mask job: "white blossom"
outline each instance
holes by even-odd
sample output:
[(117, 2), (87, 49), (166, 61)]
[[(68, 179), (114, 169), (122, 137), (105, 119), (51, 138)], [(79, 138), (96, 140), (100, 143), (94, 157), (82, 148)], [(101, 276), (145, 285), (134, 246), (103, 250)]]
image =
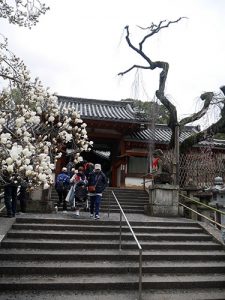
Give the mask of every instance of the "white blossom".
[[(0, 66), (1, 72), (5, 74), (6, 84), (0, 91), (0, 175), (4, 169), (11, 173), (15, 172), (22, 178), (27, 177), (33, 188), (42, 184), (46, 189), (53, 183), (52, 178), (52, 173), (55, 167), (55, 164), (62, 155), (61, 149), (72, 140), (76, 153), (74, 162), (79, 162), (83, 160), (80, 154), (83, 150), (90, 151), (93, 142), (89, 142), (86, 129), (86, 125), (80, 117), (80, 113), (71, 108), (65, 107), (61, 112), (56, 94), (50, 92), (50, 89), (44, 87), (38, 78), (32, 79), (30, 72), (21, 60), (8, 51), (6, 39), (0, 45), (0, 57), (4, 57), (4, 61), (0, 59)], [(15, 101), (13, 94), (16, 85), (19, 101)]]

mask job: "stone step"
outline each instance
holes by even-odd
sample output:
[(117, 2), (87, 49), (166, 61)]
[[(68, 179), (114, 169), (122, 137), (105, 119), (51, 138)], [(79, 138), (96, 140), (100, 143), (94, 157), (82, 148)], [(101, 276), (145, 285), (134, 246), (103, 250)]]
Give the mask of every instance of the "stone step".
[[(64, 299), (69, 300), (79, 299), (80, 300), (136, 300), (138, 299), (138, 291), (132, 290), (132, 292), (125, 290), (120, 289), (114, 290), (109, 289), (101, 291), (102, 290), (89, 291), (87, 290), (79, 292), (78, 291), (61, 289), (62, 290), (46, 290), (36, 289), (31, 291), (18, 290), (16, 293), (16, 300), (22, 300), (27, 299), (38, 300), (49, 299), (60, 300)], [(225, 292), (225, 288), (200, 288), (184, 289), (180, 288), (164, 289), (147, 289), (147, 288), (142, 291), (142, 300), (167, 300), (165, 299), (172, 300), (197, 300), (195, 299), (202, 300), (220, 300), (224, 299)], [(1, 291), (0, 300), (15, 300), (15, 292), (5, 291)]]
[[(104, 225), (104, 226), (119, 225), (119, 215), (118, 217), (118, 221), (108, 220), (98, 220), (98, 222), (92, 219), (78, 219), (76, 218), (72, 219), (71, 216), (67, 216), (71, 218), (66, 219), (59, 216), (60, 217), (54, 217), (54, 213), (52, 217), (47, 219), (42, 217), (37, 216), (36, 218), (34, 217), (20, 217), (16, 218), (16, 223), (21, 224), (21, 223), (26, 224), (30, 224), (28, 223), (35, 224), (66, 224), (70, 225), (77, 224), (101, 226)], [(162, 227), (168, 226), (181, 227), (179, 226), (186, 227), (191, 227), (202, 228), (199, 224), (191, 220), (185, 219), (182, 219), (178, 220), (173, 220), (169, 221), (165, 220), (147, 221), (130, 221), (131, 226), (149, 226), (149, 227), (153, 226)], [(125, 223), (123, 220), (122, 225), (126, 225), (126, 221)]]
[[(115, 233), (109, 232), (111, 233), (103, 232), (100, 230), (93, 232), (82, 231), (76, 232), (66, 232), (61, 230), (56, 232), (51, 231), (21, 230), (10, 230), (7, 234), (7, 238), (21, 239), (45, 239), (52, 240), (50, 239), (74, 240), (72, 239), (88, 240), (92, 239), (99, 240), (118, 240), (119, 236), (119, 232)], [(197, 233), (165, 233), (137, 233), (136, 231), (136, 236), (139, 242), (148, 240), (151, 241), (209, 241), (213, 239), (210, 235), (202, 233), (203, 234)], [(134, 239), (132, 234), (128, 232), (122, 235), (123, 240), (133, 240)]]
[[(122, 206), (124, 213), (128, 214), (130, 213), (143, 214), (144, 212), (144, 208), (138, 208), (134, 209), (130, 208), (131, 209), (127, 208), (123, 208)], [(120, 213), (120, 209), (118, 208), (110, 208), (110, 213)], [(102, 212), (108, 212), (108, 208), (109, 207), (105, 208), (104, 207), (99, 210)]]
[[(8, 234), (2, 241), (0, 251), (0, 300), (11, 300), (12, 292), (18, 300), (18, 295), (22, 295), (22, 299), (36, 299), (29, 295), (37, 293), (40, 299), (50, 299), (54, 290), (56, 297), (62, 295), (57, 299), (72, 299), (72, 294), (75, 299), (87, 300), (90, 294), (98, 300), (120, 299), (115, 296), (117, 292), (121, 299), (137, 299), (138, 293), (139, 265), (139, 252), (137, 246), (130, 233), (125, 222), (123, 222), (122, 241), (122, 250), (119, 250), (119, 222), (106, 219), (98, 221), (88, 219), (84, 216), (77, 218), (72, 214), (67, 213), (63, 217), (58, 214), (54, 214), (49, 218), (45, 218), (40, 215), (26, 216), (19, 217)], [(140, 217), (140, 221), (130, 221), (143, 249), (142, 261), (143, 267), (143, 295), (142, 300), (152, 299), (152, 295), (158, 290), (168, 290), (168, 299), (174, 300), (174, 290), (179, 289), (178, 295), (189, 293), (194, 289), (198, 290), (207, 288), (214, 291), (220, 296), (225, 289), (225, 253), (221, 244), (215, 240), (197, 223), (190, 220), (178, 219), (169, 219), (155, 218), (154, 220), (142, 222)], [(195, 295), (192, 299), (201, 299)], [(1, 299), (1, 294), (6, 297)], [(132, 213), (128, 218), (132, 218)], [(96, 298), (98, 293), (100, 298)], [(106, 218), (106, 214), (102, 216)]]
[[(33, 239), (13, 239), (7, 238), (2, 241), (1, 246), (4, 248), (16, 248), (14, 247), (23, 248), (51, 249), (55, 248), (60, 249), (89, 249), (118, 249), (118, 241), (114, 240), (109, 241), (105, 239), (97, 240), (90, 240), (86, 241), (77, 239), (72, 241), (70, 240), (53, 240), (45, 239), (41, 238), (37, 240)], [(192, 250), (199, 249), (205, 249), (220, 250), (222, 246), (213, 242), (207, 241), (171, 241), (153, 241), (144, 241), (140, 244), (144, 250), (146, 249), (150, 250), (155, 249), (188, 249)], [(136, 249), (137, 245), (134, 241), (122, 241), (122, 249)]]
[[(80, 230), (85, 231), (85, 230), (90, 231), (94, 231), (99, 230), (102, 232), (106, 231), (111, 232), (118, 232), (120, 228), (118, 225), (112, 226), (110, 225), (106, 226), (104, 225), (92, 226), (84, 224), (65, 225), (55, 224), (20, 224), (16, 223), (12, 225), (12, 229), (23, 230), (55, 230), (76, 231)], [(203, 231), (202, 228), (198, 227), (181, 227), (163, 226), (159, 227), (155, 226), (148, 227), (150, 226), (133, 226), (132, 228), (135, 233), (138, 232), (145, 232), (152, 233), (156, 232), (173, 233), (173, 232), (180, 233), (200, 233)], [(130, 229), (127, 227), (122, 227), (122, 232), (130, 232)]]
[[(136, 205), (128, 204), (120, 204), (123, 210), (126, 211), (124, 210), (129, 210), (136, 211), (136, 209), (139, 210), (141, 209), (144, 210), (144, 206), (142, 205), (134, 204)], [(110, 208), (110, 210), (113, 209), (119, 209), (118, 205), (116, 204), (111, 204), (110, 206), (107, 204), (102, 204), (101, 207), (101, 211), (103, 208), (106, 209)]]
[[(86, 274), (90, 275), (97, 274), (116, 274), (139, 273), (139, 267), (138, 262), (134, 262), (118, 261), (114, 262), (110, 261), (97, 262), (73, 261), (47, 262), (19, 261), (18, 261), (4, 262), (0, 261), (0, 276), (15, 275), (15, 276), (26, 275), (41, 275), (39, 274), (47, 275), (61, 275), (65, 274), (69, 275)], [(189, 261), (185, 263), (182, 262), (178, 263), (164, 261), (156, 263), (143, 262), (142, 267), (142, 274), (157, 274), (160, 276), (163, 272), (163, 275), (168, 274), (187, 274), (191, 273), (198, 274), (214, 273), (221, 274), (225, 274), (225, 262), (221, 263), (222, 262), (196, 262), (194, 263)]]
[[(68, 273), (66, 276), (55, 274), (55, 276), (49, 275), (51, 276), (41, 274), (31, 275), (23, 275), (15, 276), (5, 275), (0, 278), (0, 287), (1, 291), (6, 290), (29, 290), (38, 289), (47, 290), (52, 289), (59, 290), (64, 289), (62, 290), (70, 289), (75, 291), (94, 290), (122, 289), (131, 290), (131, 289), (136, 290), (138, 287), (138, 274), (130, 273), (125, 274), (95, 275), (97, 274), (81, 276), (81, 274), (77, 273), (72, 276)], [(225, 284), (225, 274), (212, 273), (207, 275), (201, 274), (184, 274), (159, 274), (144, 274), (142, 280), (143, 289), (192, 288), (224, 288)]]
[[(149, 201), (145, 200), (147, 201), (141, 200), (139, 201), (130, 199), (128, 200), (119, 199), (119, 202), (121, 206), (125, 205), (142, 206), (149, 204)], [(103, 199), (101, 202), (101, 206), (103, 205), (108, 206), (109, 204), (109, 203), (108, 199)], [(58, 201), (58, 197), (52, 197), (51, 200), (56, 204)], [(110, 200), (110, 205), (117, 205), (117, 202), (112, 200), (111, 202)], [(90, 204), (90, 200), (88, 200), (89, 202)]]
[[(149, 201), (148, 197), (144, 196), (130, 195), (118, 195), (117, 199), (120, 201), (118, 202), (122, 201), (127, 202), (131, 201), (132, 202), (137, 202), (138, 204), (139, 200), (141, 202), (145, 202), (143, 203), (149, 202)], [(102, 198), (102, 202), (107, 202), (109, 201), (116, 202), (115, 198), (114, 197), (110, 195), (110, 199), (108, 195), (103, 195)]]
[[(142, 201), (128, 200), (119, 199), (119, 202), (121, 206), (126, 205), (137, 206), (141, 206), (148, 205), (149, 203), (149, 201), (145, 201), (141, 200)], [(101, 201), (101, 205), (105, 205), (108, 206), (109, 204), (110, 203), (110, 205), (117, 205), (117, 202), (115, 201), (110, 201), (110, 202), (108, 200), (104, 201)]]
[[(139, 258), (139, 253), (137, 249), (123, 251), (119, 251), (119, 245), (116, 250), (110, 249), (88, 249), (84, 252), (79, 249), (52, 249), (48, 250), (44, 249), (9, 248), (9, 249), (0, 248), (0, 260), (16, 260), (18, 259), (26, 261), (29, 260), (37, 261), (58, 260), (67, 260), (92, 261), (104, 261), (108, 260), (115, 261), (133, 261), (137, 262)], [(218, 261), (225, 262), (225, 252), (222, 250), (215, 250), (213, 251), (196, 249), (195, 251), (191, 250), (179, 250), (173, 249), (169, 250), (161, 249), (160, 250), (156, 249), (157, 250), (145, 250), (142, 255), (143, 262), (144, 261), (152, 262), (157, 261), (169, 261), (176, 262), (195, 261), (199, 262)]]
[(127, 189), (122, 190), (124, 189), (113, 189), (115, 188), (109, 189), (107, 187), (103, 193), (103, 195), (109, 195), (109, 194), (113, 196), (112, 193), (113, 192), (116, 196), (121, 195), (127, 195), (142, 197), (149, 197), (148, 192), (144, 191), (146, 190), (135, 189), (131, 190), (133, 189), (128, 190), (130, 189), (125, 190)]

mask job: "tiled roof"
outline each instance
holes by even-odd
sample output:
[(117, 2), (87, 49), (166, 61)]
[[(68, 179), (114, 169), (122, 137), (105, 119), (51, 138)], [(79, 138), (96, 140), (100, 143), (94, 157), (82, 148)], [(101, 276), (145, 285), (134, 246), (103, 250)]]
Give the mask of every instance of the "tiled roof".
[[(131, 101), (116, 101), (104, 100), (90, 99), (74, 97), (58, 96), (59, 103), (60, 109), (72, 107), (78, 112), (80, 113), (82, 119), (113, 121), (125, 123), (130, 123), (145, 124), (150, 121), (145, 118), (145, 114), (140, 113), (135, 110), (132, 105), (134, 103)], [(171, 132), (170, 128), (166, 125), (156, 124), (154, 128), (146, 129), (141, 129), (138, 131), (134, 131), (128, 135), (125, 136), (125, 140), (130, 141), (140, 141), (144, 142), (153, 141), (156, 143), (165, 144), (169, 144), (171, 136)], [(184, 140), (198, 131), (197, 127), (193, 126), (185, 126), (182, 130), (180, 137), (180, 142), (184, 141)], [(200, 142), (199, 144), (203, 146), (213, 145), (215, 147), (225, 147), (225, 141), (213, 139)]]
[[(171, 136), (171, 130), (168, 126), (159, 124), (156, 124), (154, 128), (137, 131), (125, 136), (125, 140), (128, 141), (139, 141), (145, 142), (154, 141), (154, 143), (163, 144), (169, 144)], [(195, 146), (212, 146), (215, 148), (225, 148), (225, 140), (214, 139), (210, 139), (208, 140), (202, 141)], [(197, 127), (191, 126), (185, 126), (182, 130), (180, 137), (180, 142), (182, 142), (190, 136), (198, 132)]]
[(200, 142), (201, 145), (206, 146), (213, 145), (215, 147), (221, 147), (219, 148), (224, 147), (225, 149), (225, 140), (213, 139), (209, 139), (211, 140), (207, 140)]
[[(125, 137), (125, 140), (134, 140), (146, 142), (147, 141), (153, 141), (156, 143), (164, 144), (168, 144), (170, 142), (171, 134), (171, 129), (166, 125), (157, 124), (156, 123), (155, 128), (146, 129), (139, 131), (133, 132)], [(198, 132), (196, 128), (197, 127), (189, 126), (185, 126), (185, 127), (181, 133), (180, 138), (181, 142), (187, 138), (191, 135)]]
[(79, 98), (60, 96), (58, 96), (59, 103), (60, 109), (72, 107), (77, 111), (79, 111), (82, 119), (90, 119), (103, 120), (123, 122), (130, 122), (128, 123), (135, 122), (142, 123), (147, 121), (144, 114), (137, 113), (132, 106), (132, 101), (116, 101), (102, 100)]

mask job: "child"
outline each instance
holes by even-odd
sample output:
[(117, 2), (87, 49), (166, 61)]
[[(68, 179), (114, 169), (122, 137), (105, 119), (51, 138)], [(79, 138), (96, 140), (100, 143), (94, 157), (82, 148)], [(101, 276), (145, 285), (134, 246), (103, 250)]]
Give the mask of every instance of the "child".
[(70, 181), (73, 185), (74, 183), (75, 197), (75, 215), (78, 216), (79, 216), (80, 207), (82, 203), (82, 202), (87, 201), (87, 181), (86, 177), (84, 173), (84, 169), (83, 167), (79, 167), (77, 173), (73, 175), (73, 176)]

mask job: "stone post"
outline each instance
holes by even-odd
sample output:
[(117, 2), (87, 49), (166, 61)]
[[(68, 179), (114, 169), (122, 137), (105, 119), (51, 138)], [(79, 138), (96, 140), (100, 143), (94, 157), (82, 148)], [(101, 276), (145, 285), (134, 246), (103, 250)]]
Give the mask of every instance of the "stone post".
[(54, 208), (54, 204), (52, 200), (51, 199), (51, 195), (52, 187), (51, 187), (48, 189), (43, 189), (43, 186), (38, 187), (38, 188), (31, 192), (29, 198), (27, 202), (27, 212), (47, 213), (49, 213), (53, 212)]
[(162, 217), (175, 217), (179, 215), (178, 203), (179, 199), (179, 186), (175, 185), (165, 184), (158, 184), (149, 188), (149, 204), (145, 209), (145, 211), (148, 215)]

